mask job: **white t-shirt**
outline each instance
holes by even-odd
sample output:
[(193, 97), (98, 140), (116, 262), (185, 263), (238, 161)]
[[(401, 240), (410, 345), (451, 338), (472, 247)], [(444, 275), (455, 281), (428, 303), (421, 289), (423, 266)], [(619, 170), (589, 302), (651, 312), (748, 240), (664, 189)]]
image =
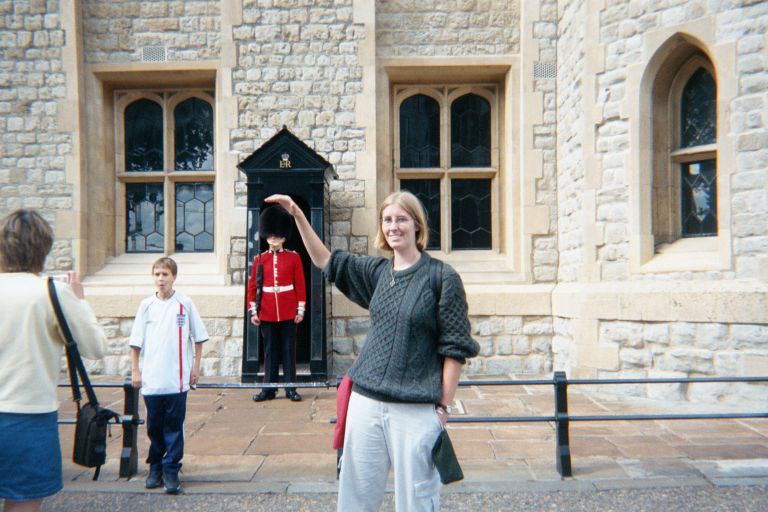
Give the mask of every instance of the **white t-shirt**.
[(158, 298), (154, 295), (143, 300), (139, 307), (133, 325), (130, 338), (130, 346), (141, 349), (140, 367), (142, 378), (142, 394), (148, 395), (172, 394), (188, 391), (191, 372), (194, 361), (194, 343), (201, 343), (208, 340), (208, 333), (191, 299), (175, 290), (173, 295), (165, 301)]

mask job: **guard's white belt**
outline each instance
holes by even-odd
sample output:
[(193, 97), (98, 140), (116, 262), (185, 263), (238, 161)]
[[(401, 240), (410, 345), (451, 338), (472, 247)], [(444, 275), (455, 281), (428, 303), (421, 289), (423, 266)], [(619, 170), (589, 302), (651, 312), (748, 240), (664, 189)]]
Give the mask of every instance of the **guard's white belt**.
[(286, 285), (284, 286), (264, 286), (263, 289), (264, 292), (273, 293), (278, 293), (290, 291), (294, 289), (294, 285)]

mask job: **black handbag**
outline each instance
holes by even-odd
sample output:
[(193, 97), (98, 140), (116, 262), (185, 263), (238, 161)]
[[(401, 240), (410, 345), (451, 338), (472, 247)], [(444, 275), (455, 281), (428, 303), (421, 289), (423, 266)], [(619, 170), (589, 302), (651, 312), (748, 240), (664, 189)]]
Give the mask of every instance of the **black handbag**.
[(439, 474), (441, 482), (446, 485), (458, 481), (462, 480), (464, 476), (456, 455), (451, 441), (446, 430), (442, 429), (432, 449), (432, 459)]
[[(67, 362), (73, 398), (77, 406), (77, 417), (72, 461), (77, 464), (86, 467), (95, 469), (93, 480), (97, 480), (100, 472), (100, 468), (106, 461), (107, 438), (110, 420), (121, 418), (118, 414), (113, 411), (100, 406), (78, 350), (77, 346), (62, 310), (53, 281), (49, 277), (48, 284), (49, 297), (65, 340)], [(78, 373), (82, 379), (88, 400), (86, 404), (80, 405), (82, 397), (79, 388)]]

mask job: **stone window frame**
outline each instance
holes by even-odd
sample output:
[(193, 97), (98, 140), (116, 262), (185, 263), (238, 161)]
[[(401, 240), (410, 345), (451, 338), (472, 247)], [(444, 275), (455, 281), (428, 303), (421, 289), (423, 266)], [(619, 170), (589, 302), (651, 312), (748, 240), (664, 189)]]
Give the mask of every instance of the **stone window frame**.
[[(735, 141), (728, 128), (729, 113), (728, 107), (738, 94), (738, 74), (736, 70), (736, 42), (717, 42), (717, 25), (715, 17), (706, 17), (698, 21), (647, 32), (643, 36), (643, 58), (627, 68), (626, 90), (622, 110), (629, 120), (630, 128), (629, 154), (626, 161), (629, 189), (630, 271), (638, 274), (701, 271), (727, 271), (732, 269), (733, 254), (730, 227), (731, 194), (730, 189), (731, 167), (722, 163), (736, 161)], [(654, 84), (659, 77), (665, 77), (671, 88), (671, 80), (680, 73), (684, 64), (698, 54), (705, 56), (717, 73), (712, 75), (717, 84), (717, 182), (718, 236), (682, 238), (657, 246), (655, 242), (653, 219), (653, 181), (654, 165), (661, 160), (667, 169), (671, 156), (668, 150), (659, 154), (654, 144), (654, 133), (669, 134), (670, 124), (656, 126), (653, 114), (655, 101)], [(668, 96), (665, 90), (660, 101), (667, 102)]]
[[(152, 182), (163, 183), (165, 211), (164, 226), (164, 254), (174, 254), (176, 225), (175, 190), (176, 183), (193, 182), (207, 182), (215, 184), (216, 178), (215, 156), (216, 150), (216, 104), (214, 91), (208, 88), (174, 89), (156, 89), (149, 88), (140, 90), (130, 89), (118, 89), (114, 91), (115, 144), (115, 157), (114, 164), (116, 173), (115, 208), (117, 254), (126, 254), (126, 210), (125, 203), (126, 185), (130, 183), (147, 183)], [(175, 120), (174, 111), (179, 104), (190, 98), (200, 99), (208, 103), (213, 110), (214, 154), (214, 169), (210, 171), (176, 171), (174, 148)], [(124, 114), (127, 107), (136, 101), (146, 99), (159, 103), (163, 111), (164, 151), (164, 160), (163, 171), (153, 172), (125, 172), (125, 147)], [(214, 230), (214, 248), (212, 252), (216, 251), (216, 233)], [(214, 184), (214, 201), (216, 202), (216, 188)], [(214, 208), (214, 219), (217, 215), (218, 208)]]
[[(468, 84), (464, 83), (418, 84), (400, 83), (392, 87), (391, 113), (393, 142), (392, 163), (396, 189), (400, 189), (400, 181), (407, 178), (414, 179), (440, 179), (440, 230), (441, 236), (439, 252), (446, 254), (463, 251), (451, 249), (451, 179), (491, 179), (491, 250), (498, 251), (499, 247), (499, 157), (499, 94), (497, 84), (491, 83)], [(491, 156), (491, 165), (487, 167), (453, 167), (449, 166), (451, 146), (451, 107), (454, 101), (467, 94), (476, 94), (489, 102), (491, 113)], [(436, 168), (400, 168), (400, 106), (405, 100), (420, 94), (427, 96), (437, 101), (440, 109), (440, 166)]]

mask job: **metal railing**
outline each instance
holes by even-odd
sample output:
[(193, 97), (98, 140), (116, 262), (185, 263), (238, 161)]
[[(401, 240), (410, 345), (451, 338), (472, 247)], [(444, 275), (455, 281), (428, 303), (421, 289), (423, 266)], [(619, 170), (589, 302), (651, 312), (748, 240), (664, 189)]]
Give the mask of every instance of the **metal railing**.
[(503, 385), (554, 386), (554, 416), (509, 416), (499, 417), (489, 416), (467, 417), (452, 417), (448, 420), (452, 423), (496, 423), (547, 422), (554, 423), (556, 431), (556, 464), (558, 472), (562, 477), (572, 477), (572, 468), (569, 427), (571, 422), (588, 421), (639, 421), (662, 420), (723, 419), (768, 418), (768, 412), (752, 413), (720, 413), (672, 414), (568, 415), (568, 387), (576, 385), (607, 385), (682, 383), (721, 383), (726, 382), (755, 383), (768, 382), (768, 377), (720, 377), (621, 379), (580, 379), (568, 380), (564, 372), (554, 372), (552, 380), (475, 380), (461, 381), (458, 386), (499, 386)]
[[(139, 390), (133, 387), (129, 376), (124, 383), (92, 383), (93, 388), (123, 388), (124, 413), (117, 419), (108, 421), (112, 424), (121, 425), (123, 430), (123, 444), (120, 457), (119, 478), (130, 478), (138, 473), (138, 426), (145, 423), (139, 416)], [(269, 383), (227, 383), (215, 384), (201, 383), (196, 386), (197, 389), (252, 389), (309, 388), (330, 388), (336, 386), (328, 381), (323, 382)], [(57, 423), (68, 425), (76, 424), (76, 419), (59, 419)], [(70, 388), (69, 382), (58, 384), (58, 387)]]
[[(460, 387), (481, 386), (554, 386), (554, 414), (550, 416), (484, 416), (450, 417), (449, 423), (512, 423), (543, 422), (554, 423), (556, 431), (556, 464), (558, 473), (563, 477), (572, 477), (572, 467), (569, 426), (571, 422), (590, 421), (640, 421), (663, 420), (721, 419), (768, 418), (768, 412), (748, 413), (650, 414), (568, 415), (568, 387), (578, 385), (607, 385), (693, 383), (768, 383), (768, 377), (713, 377), (679, 378), (615, 379), (567, 379), (565, 372), (554, 372), (552, 380), (467, 380), (458, 382)], [(123, 444), (120, 461), (119, 478), (128, 478), (135, 475), (138, 469), (137, 437), (138, 426), (144, 423), (138, 412), (139, 390), (134, 389), (129, 378), (122, 384), (94, 383), (95, 388), (124, 388), (124, 413), (112, 423), (123, 425)], [(335, 382), (255, 383), (199, 383), (197, 389), (238, 389), (329, 388), (338, 386), (340, 378)], [(59, 424), (74, 424), (75, 420), (59, 420)], [(58, 387), (69, 387), (69, 383), (61, 383)], [(335, 417), (330, 423), (335, 423)]]
[[(123, 413), (119, 418), (109, 421), (109, 423), (121, 425), (123, 430), (123, 444), (121, 452), (119, 468), (119, 477), (128, 478), (136, 474), (138, 470), (138, 452), (137, 448), (138, 434), (138, 426), (145, 422), (139, 417), (138, 406), (139, 400), (138, 396), (139, 391), (132, 386), (130, 377), (123, 383), (92, 383), (93, 388), (123, 388)], [(76, 419), (59, 419), (58, 424), (76, 424)], [(70, 383), (59, 383), (58, 387), (70, 388)]]

